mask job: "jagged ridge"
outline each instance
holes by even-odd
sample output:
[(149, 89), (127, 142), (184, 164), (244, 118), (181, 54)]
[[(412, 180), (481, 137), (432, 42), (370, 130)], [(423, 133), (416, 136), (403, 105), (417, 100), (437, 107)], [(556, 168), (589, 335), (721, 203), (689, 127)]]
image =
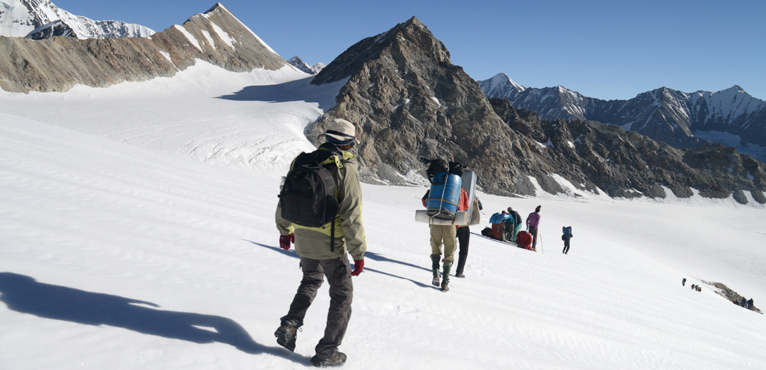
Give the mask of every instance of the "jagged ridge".
[[(692, 148), (708, 144), (712, 141), (723, 142), (710, 132), (722, 132), (738, 136), (741, 141), (735, 144), (738, 150), (744, 151), (762, 161), (766, 160), (766, 120), (766, 102), (752, 97), (739, 86), (716, 92), (701, 91), (686, 93), (664, 87), (640, 94), (629, 100), (604, 100), (587, 97), (561, 86), (550, 88), (524, 88), (514, 82), (506, 75), (501, 73), (490, 79), (478, 82), (488, 97), (508, 99), (514, 107), (537, 111), (541, 119), (548, 120), (566, 119), (591, 120), (617, 125), (629, 130), (633, 130), (678, 148)], [(747, 144), (756, 144), (759, 148)]]
[(95, 21), (85, 17), (74, 15), (58, 7), (48, 0), (4, 0), (0, 7), (0, 36), (13, 37), (26, 37), (37, 40), (49, 38), (54, 36), (75, 37), (80, 39), (97, 38), (148, 37), (156, 32), (144, 26), (118, 21)]
[(232, 71), (250, 71), (256, 68), (275, 70), (284, 67), (287, 63), (219, 3), (204, 14), (197, 14), (189, 19), (181, 26), (175, 25), (149, 38), (88, 39), (84, 40), (60, 37), (37, 41), (21, 38), (0, 37), (0, 88), (9, 91), (65, 91), (77, 84), (99, 87), (104, 87), (125, 81), (137, 81), (170, 76), (192, 65), (199, 59)]

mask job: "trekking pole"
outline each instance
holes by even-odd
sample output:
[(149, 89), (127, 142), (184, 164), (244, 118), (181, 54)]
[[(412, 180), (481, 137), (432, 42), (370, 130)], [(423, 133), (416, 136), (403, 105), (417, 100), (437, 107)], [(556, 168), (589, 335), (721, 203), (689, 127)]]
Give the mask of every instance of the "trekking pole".
[(540, 237), (541, 253), (542, 254), (544, 254), (544, 250), (543, 245), (542, 235), (539, 231), (538, 229), (538, 233)]

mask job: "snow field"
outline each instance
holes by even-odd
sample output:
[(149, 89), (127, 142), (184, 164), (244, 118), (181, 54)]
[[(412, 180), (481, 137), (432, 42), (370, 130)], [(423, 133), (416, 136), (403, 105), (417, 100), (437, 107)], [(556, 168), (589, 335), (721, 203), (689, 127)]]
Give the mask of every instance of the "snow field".
[[(204, 66), (172, 78), (100, 89), (79, 88), (66, 94), (9, 94), (0, 97), (0, 276), (0, 369), (282, 369), (305, 368), (324, 329), (329, 299), (326, 285), (321, 289), (299, 333), (295, 354), (277, 346), (273, 334), (302, 278), (296, 254), (279, 250), (273, 218), (279, 181), (293, 155), (310, 147), (300, 128), (327, 109), (326, 93), (294, 77), (269, 74), (232, 75)], [(512, 205), (523, 217), (542, 204), (541, 237), (538, 254), (478, 236), (482, 227), (473, 226), (465, 280), (452, 277), (449, 293), (430, 286), (428, 227), (413, 220), (425, 187), (389, 187), (364, 184), (364, 221), (368, 244), (365, 271), (355, 280), (354, 312), (341, 350), (350, 356), (346, 368), (535, 369), (761, 369), (766, 367), (764, 316), (737, 307), (708, 289), (694, 293), (688, 285), (715, 279), (763, 304), (764, 208), (698, 198), (660, 202), (557, 197), (510, 198), (481, 194), (484, 225), (492, 214)], [(574, 226), (570, 254), (561, 254), (560, 226)], [(193, 152), (184, 144), (193, 141), (216, 143)], [(240, 155), (212, 155), (212, 147), (228, 153), (240, 147)]]

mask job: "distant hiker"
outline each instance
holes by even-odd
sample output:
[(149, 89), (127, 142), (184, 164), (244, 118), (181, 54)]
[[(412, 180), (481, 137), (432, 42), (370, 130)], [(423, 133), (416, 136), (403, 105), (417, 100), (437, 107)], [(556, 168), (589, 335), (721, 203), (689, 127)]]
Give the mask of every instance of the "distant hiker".
[[(315, 347), (316, 355), (310, 359), (315, 366), (339, 366), (345, 363), (347, 356), (338, 350), (344, 337), (350, 319), (353, 294), (352, 276), (357, 276), (363, 271), (366, 243), (361, 215), (362, 195), (357, 166), (351, 161), (355, 156), (349, 152), (356, 142), (354, 124), (344, 119), (335, 119), (329, 123), (324, 134), (325, 142), (313, 153), (303, 153), (294, 160), (282, 191), (276, 214), (276, 223), (280, 233), (280, 247), (288, 251), (292, 241), (299, 256), (303, 278), (287, 314), (281, 318), (281, 325), (276, 331), (277, 343), (291, 351), (295, 348), (297, 332), (302, 325), (307, 311), (326, 277), (329, 284), (330, 304), (324, 336)], [(328, 205), (331, 220), (316, 227), (304, 226), (295, 221), (289, 221), (282, 216), (300, 214), (299, 208), (314, 200), (312, 194), (293, 189), (302, 187), (293, 184), (291, 176), (300, 169), (311, 170), (322, 175), (321, 167), (329, 170), (332, 180), (324, 184), (333, 187), (328, 193), (333, 193), (337, 203), (334, 208)], [(352, 272), (348, 259), (347, 252), (354, 258), (354, 268)], [(330, 202), (334, 197), (325, 196), (322, 201)], [(328, 181), (327, 176), (323, 175), (319, 181)], [(302, 214), (312, 212), (310, 208)], [(313, 159), (314, 167), (309, 166)], [(325, 209), (324, 205), (318, 208)]]
[(541, 209), (541, 205), (538, 205), (533, 213), (530, 213), (527, 218), (526, 223), (527, 227), (527, 231), (532, 235), (533, 239), (532, 246), (532, 250), (536, 250), (536, 243), (538, 239), (538, 228), (541, 217), (539, 213)]
[(517, 235), (517, 243), (518, 247), (530, 250), (534, 250), (532, 248), (533, 239), (531, 234), (525, 231), (520, 231)]
[(741, 302), (740, 300), (740, 305), (741, 307), (745, 307), (747, 306), (747, 302), (745, 298), (746, 297), (742, 297)]
[(512, 207), (508, 207), (508, 213), (510, 216), (510, 220), (506, 221), (507, 227), (507, 240), (516, 243), (516, 237), (522, 227), (522, 218), (519, 213), (515, 211)]
[[(468, 255), (470, 235), (470, 230), (468, 225), (458, 226), (457, 233), (457, 238), (459, 243), (458, 264), (454, 275), (459, 278), (465, 278), (464, 270)], [(480, 215), (481, 205), (478, 198), (476, 196), (473, 201), (473, 210), (471, 217), (470, 224), (476, 224), (480, 222)], [(461, 207), (465, 205), (460, 204), (458, 209), (462, 211)]]
[[(433, 274), (432, 285), (440, 287), (442, 291), (449, 291), (449, 276), (454, 260), (454, 256), (457, 245), (457, 225), (441, 225), (429, 224), (430, 230), (430, 235), (432, 270)], [(458, 210), (467, 210), (469, 205), (468, 196), (465, 189), (461, 188), (458, 204)], [(457, 167), (450, 163), (450, 172), (454, 171), (457, 176), (462, 176), (462, 166)], [(430, 194), (430, 190), (425, 193), (423, 199), (423, 205), (426, 206), (426, 199), (428, 199)], [(440, 262), (442, 263), (442, 275), (440, 276), (439, 272)], [(444, 257), (442, 260), (442, 243), (444, 246)], [(441, 284), (439, 278), (442, 278)]]
[(753, 300), (752, 298), (747, 301), (747, 309), (752, 310), (753, 310), (754, 305)]
[(568, 253), (570, 246), (570, 240), (573, 236), (572, 232), (572, 228), (573, 227), (569, 226), (568, 227), (564, 227), (562, 228), (563, 236), (562, 234), (562, 239), (564, 242), (564, 246), (563, 253), (566, 254)]
[(682, 286), (685, 286), (685, 283), (687, 279), (685, 278), (683, 278), (682, 281)]

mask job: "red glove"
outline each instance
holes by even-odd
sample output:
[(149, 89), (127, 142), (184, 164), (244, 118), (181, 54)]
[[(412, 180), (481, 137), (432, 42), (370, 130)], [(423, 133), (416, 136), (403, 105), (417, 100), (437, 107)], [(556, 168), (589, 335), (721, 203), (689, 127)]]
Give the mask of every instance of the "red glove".
[(352, 276), (358, 276), (362, 271), (364, 267), (364, 259), (360, 259), (362, 260), (354, 260), (354, 269), (351, 273)]
[(291, 246), (291, 243), (294, 243), (295, 239), (295, 238), (294, 234), (290, 234), (288, 235), (281, 235), (279, 240), (280, 246), (281, 248), (285, 250), (289, 250)]

